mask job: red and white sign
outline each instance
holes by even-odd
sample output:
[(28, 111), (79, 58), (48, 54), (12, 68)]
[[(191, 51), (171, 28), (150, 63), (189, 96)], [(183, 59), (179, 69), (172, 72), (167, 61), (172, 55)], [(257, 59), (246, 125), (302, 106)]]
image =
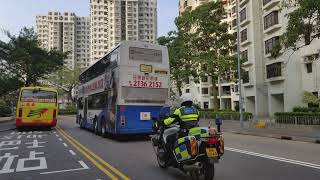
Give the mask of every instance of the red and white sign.
[(139, 75), (133, 74), (135, 75), (129, 75), (128, 80), (128, 84), (126, 85), (130, 87), (145, 88), (167, 88), (167, 86), (168, 86), (164, 77), (161, 77), (149, 75)]
[(140, 119), (143, 120), (150, 120), (151, 118), (150, 112), (140, 112)]
[(95, 78), (87, 83), (79, 87), (79, 95), (90, 94), (96, 93), (104, 91), (105, 87), (105, 75), (102, 75)]

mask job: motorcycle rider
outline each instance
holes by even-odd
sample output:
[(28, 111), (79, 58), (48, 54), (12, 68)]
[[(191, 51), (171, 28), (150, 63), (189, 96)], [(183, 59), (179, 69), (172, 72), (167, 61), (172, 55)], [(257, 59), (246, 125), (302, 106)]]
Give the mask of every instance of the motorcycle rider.
[(177, 134), (180, 130), (181, 129), (189, 129), (198, 126), (199, 116), (199, 112), (196, 107), (193, 106), (192, 97), (190, 93), (184, 93), (180, 98), (182, 102), (181, 107), (176, 109), (172, 115), (168, 118), (164, 120), (163, 124), (167, 127), (169, 127), (171, 124), (176, 123), (180, 125), (180, 128), (175, 127), (167, 128), (164, 130), (163, 134), (163, 138), (166, 143), (167, 147), (169, 151), (173, 150), (173, 148), (174, 142), (178, 139)]

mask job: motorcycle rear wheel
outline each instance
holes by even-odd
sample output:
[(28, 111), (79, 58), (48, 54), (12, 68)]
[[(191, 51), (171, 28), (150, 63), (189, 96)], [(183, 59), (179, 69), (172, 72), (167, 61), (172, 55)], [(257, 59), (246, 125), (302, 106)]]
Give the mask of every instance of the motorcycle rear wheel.
[(215, 175), (215, 169), (214, 164), (208, 163), (210, 162), (205, 162), (203, 165), (204, 175), (204, 179), (207, 180), (213, 180), (213, 179)]

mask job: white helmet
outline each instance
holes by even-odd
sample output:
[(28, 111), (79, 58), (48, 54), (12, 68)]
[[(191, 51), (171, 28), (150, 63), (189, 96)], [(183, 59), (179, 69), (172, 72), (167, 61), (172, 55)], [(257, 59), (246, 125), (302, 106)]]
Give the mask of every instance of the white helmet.
[(192, 101), (190, 102), (194, 101), (193, 100), (191, 93), (184, 93), (186, 94), (182, 94), (180, 97), (181, 103), (188, 102)]

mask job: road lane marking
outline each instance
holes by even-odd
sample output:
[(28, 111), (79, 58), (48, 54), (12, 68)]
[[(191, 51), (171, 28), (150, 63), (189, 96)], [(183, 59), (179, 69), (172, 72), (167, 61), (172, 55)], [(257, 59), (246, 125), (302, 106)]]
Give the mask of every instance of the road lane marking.
[(59, 135), (57, 134), (54, 135), (57, 137), (59, 137)]
[(265, 158), (282, 162), (284, 162), (299, 165), (316, 169), (320, 169), (320, 165), (306, 162), (290, 159), (279, 157), (268, 155), (252, 152), (238, 149), (227, 147), (225, 147), (225, 150), (231, 151), (254, 156)]
[(69, 150), (69, 151), (72, 155), (76, 155), (76, 154), (73, 150)]
[(119, 179), (110, 172), (106, 169), (100, 164), (90, 156), (83, 150), (78, 146), (70, 139), (65, 135), (67, 134), (64, 134), (63, 130), (59, 128), (57, 128), (59, 133), (74, 147), (83, 155), (90, 161), (99, 169), (109, 177), (109, 178), (114, 179)]
[(66, 147), (67, 147), (69, 146), (65, 143), (62, 144)]
[(81, 148), (93, 157), (97, 159), (101, 163), (107, 167), (113, 172), (117, 175), (121, 177), (122, 179), (126, 180), (130, 180), (130, 178), (125, 175), (117, 169), (105, 161), (97, 155), (84, 146), (79, 142), (76, 140), (61, 128), (58, 125), (58, 129), (61, 134), (61, 135), (66, 136), (70, 139)]
[(62, 141), (62, 138), (59, 138), (59, 141)]
[(65, 172), (76, 171), (90, 169), (83, 161), (78, 161), (79, 163), (82, 167), (81, 168), (73, 169), (64, 170), (54, 171), (39, 173), (42, 174), (49, 174), (60, 173)]

